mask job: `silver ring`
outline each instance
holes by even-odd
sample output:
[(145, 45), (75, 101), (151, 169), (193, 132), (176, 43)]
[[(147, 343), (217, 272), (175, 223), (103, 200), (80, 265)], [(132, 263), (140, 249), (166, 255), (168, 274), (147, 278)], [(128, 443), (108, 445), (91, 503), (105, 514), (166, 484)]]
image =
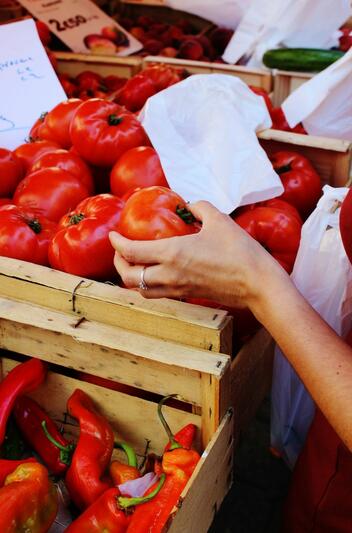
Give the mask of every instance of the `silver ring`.
[(148, 286), (146, 282), (145, 281), (144, 277), (145, 275), (146, 267), (144, 266), (141, 271), (140, 278), (139, 289), (144, 290), (148, 290)]

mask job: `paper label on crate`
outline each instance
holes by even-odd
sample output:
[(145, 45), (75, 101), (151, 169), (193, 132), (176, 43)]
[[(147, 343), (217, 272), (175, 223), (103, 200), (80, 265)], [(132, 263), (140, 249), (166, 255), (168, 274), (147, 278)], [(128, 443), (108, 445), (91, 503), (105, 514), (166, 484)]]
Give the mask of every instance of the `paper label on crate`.
[(53, 33), (75, 53), (90, 53), (98, 55), (121, 56), (127, 56), (142, 49), (141, 43), (119, 25), (90, 0), (20, 0), (20, 2), (33, 16), (46, 23)]
[(35, 24), (32, 19), (25, 20), (0, 26), (0, 146), (9, 149), (13, 149), (24, 142), (35, 120), (44, 112), (49, 110), (62, 101), (68, 99), (54, 71), (38, 35)]

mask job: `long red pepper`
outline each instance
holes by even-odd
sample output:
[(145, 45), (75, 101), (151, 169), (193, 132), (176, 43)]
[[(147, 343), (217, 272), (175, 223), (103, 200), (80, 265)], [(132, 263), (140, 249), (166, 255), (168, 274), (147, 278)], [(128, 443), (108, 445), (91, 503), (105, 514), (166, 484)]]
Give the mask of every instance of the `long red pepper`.
[[(189, 449), (192, 447), (193, 442), (195, 438), (197, 428), (193, 423), (188, 424), (179, 431), (174, 435), (174, 440), (181, 445), (182, 448)], [(165, 447), (164, 452), (169, 450), (171, 446), (171, 441)]]
[(112, 488), (104, 492), (92, 505), (90, 505), (65, 531), (65, 533), (125, 533), (130, 519), (117, 505), (117, 498), (119, 495), (119, 490), (116, 488)]
[(71, 457), (75, 446), (68, 442), (59, 431), (55, 423), (36, 401), (26, 396), (19, 397), (14, 406), (13, 412), (17, 425), (27, 442), (40, 457), (52, 474), (57, 475), (63, 474), (67, 469), (71, 461)]
[(93, 503), (104, 492), (111, 486), (111, 482), (108, 482), (103, 479), (104, 474), (110, 462), (114, 443), (114, 435), (111, 427), (107, 420), (97, 411), (92, 400), (86, 393), (79, 389), (76, 389), (67, 402), (67, 408), (70, 415), (78, 420), (80, 428), (80, 435), (72, 459), (71, 464), (66, 474), (65, 482), (72, 499), (76, 506), (83, 510)]
[(0, 445), (4, 442), (7, 421), (16, 400), (20, 395), (28, 393), (36, 389), (39, 385), (43, 383), (46, 376), (46, 366), (41, 360), (33, 358), (25, 362), (14, 367), (0, 384)]
[[(196, 451), (183, 449), (181, 445), (176, 441), (162, 413), (162, 407), (165, 402), (174, 395), (163, 398), (159, 404), (158, 409), (158, 413), (161, 421), (169, 437), (170, 445), (170, 450), (164, 453), (162, 463), (162, 469), (166, 478), (165, 482), (157, 495), (151, 500), (146, 503), (130, 498), (127, 506), (123, 498), (119, 498), (119, 504), (123, 507), (129, 506), (134, 503), (138, 505), (132, 517), (127, 533), (161, 533), (165, 526), (172, 510), (178, 502), (181, 494), (193, 472), (200, 458), (199, 454)], [(154, 489), (152, 488), (147, 494)]]
[(129, 445), (125, 443), (121, 442), (115, 442), (115, 447), (122, 449), (127, 457), (128, 464), (126, 464), (116, 460), (111, 463), (109, 469), (110, 475), (113, 481), (114, 486), (117, 486), (126, 482), (132, 480), (136, 479), (140, 477), (140, 473), (138, 468), (137, 459), (134, 449)]

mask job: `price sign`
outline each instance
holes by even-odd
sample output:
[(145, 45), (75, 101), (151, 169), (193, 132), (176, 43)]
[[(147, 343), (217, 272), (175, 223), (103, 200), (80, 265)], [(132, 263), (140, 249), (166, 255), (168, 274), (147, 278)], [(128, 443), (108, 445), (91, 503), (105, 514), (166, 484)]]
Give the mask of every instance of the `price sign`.
[(12, 149), (25, 142), (31, 127), (37, 118), (44, 112), (49, 110), (62, 101), (67, 99), (40, 40), (33, 20), (30, 19), (0, 26), (0, 146), (5, 148)]
[(90, 53), (102, 55), (125, 56), (135, 53), (142, 49), (141, 43), (120, 26), (93, 3), (89, 0), (20, 0), (21, 4), (34, 16), (48, 25), (51, 31), (73, 51), (77, 53)]

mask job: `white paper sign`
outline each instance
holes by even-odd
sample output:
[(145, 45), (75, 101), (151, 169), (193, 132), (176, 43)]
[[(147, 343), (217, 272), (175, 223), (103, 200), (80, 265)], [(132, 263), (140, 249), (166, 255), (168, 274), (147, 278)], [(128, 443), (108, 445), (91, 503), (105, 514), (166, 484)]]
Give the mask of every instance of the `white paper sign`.
[(61, 86), (40, 40), (33, 19), (28, 19), (17, 22), (0, 26), (0, 146), (9, 149), (13, 149), (24, 142), (33, 124), (43, 111), (49, 110), (62, 101), (67, 99), (65, 92)]
[(21, 4), (34, 16), (47, 24), (51, 31), (75, 53), (90, 53), (102, 55), (125, 56), (132, 54), (142, 49), (141, 43), (119, 25), (90, 0), (20, 0)]
[(241, 19), (252, 0), (170, 0), (165, 0), (165, 5), (175, 9), (195, 14), (218, 25), (223, 26), (227, 28), (236, 29)]
[(303, 121), (304, 126), (309, 134), (313, 135), (331, 137), (346, 140), (352, 140), (352, 47), (342, 58), (301, 86), (288, 97), (282, 105), (289, 124), (292, 127)]
[(230, 213), (238, 206), (279, 196), (283, 191), (282, 183), (257, 139), (256, 132), (271, 127), (271, 120), (263, 98), (254, 94), (243, 81), (236, 77), (219, 74), (202, 75), (192, 76), (150, 98), (141, 114), (142, 123), (158, 154), (167, 179), (172, 189), (188, 201), (208, 200), (223, 212)]
[(318, 48), (330, 48), (338, 44), (336, 29), (352, 14), (350, 0), (252, 0), (250, 7), (244, 15), (235, 33), (223, 55), (223, 59), (229, 63), (236, 63), (244, 56), (249, 58), (248, 65), (254, 67), (262, 67), (262, 57), (267, 50), (284, 46), (291, 48), (297, 47)]

